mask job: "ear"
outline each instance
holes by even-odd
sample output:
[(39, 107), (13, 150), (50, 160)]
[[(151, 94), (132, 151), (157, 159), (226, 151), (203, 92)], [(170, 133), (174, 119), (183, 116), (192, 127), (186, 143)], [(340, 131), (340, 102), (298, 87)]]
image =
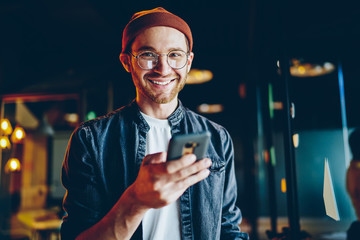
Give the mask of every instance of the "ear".
[(194, 57), (194, 53), (192, 52), (190, 52), (187, 63), (187, 70), (188, 74), (191, 68), (192, 62)]
[(131, 60), (129, 55), (125, 53), (121, 53), (119, 57), (120, 60), (123, 66), (127, 72), (130, 72), (130, 68)]

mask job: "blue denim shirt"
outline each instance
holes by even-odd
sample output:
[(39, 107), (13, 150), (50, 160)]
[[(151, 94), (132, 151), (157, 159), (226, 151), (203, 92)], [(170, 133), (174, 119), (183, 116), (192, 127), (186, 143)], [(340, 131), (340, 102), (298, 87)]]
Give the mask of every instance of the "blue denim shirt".
[[(62, 182), (67, 190), (63, 204), (64, 209), (67, 213), (63, 220), (61, 235), (63, 240), (73, 239), (83, 231), (89, 228), (103, 218), (115, 204), (123, 193), (135, 180), (145, 154), (146, 144), (146, 137), (149, 127), (147, 123), (140, 113), (137, 105), (134, 100), (131, 104), (102, 117), (81, 124), (72, 134), (64, 160), (62, 172)], [(241, 212), (235, 205), (237, 194), (237, 189), (234, 171), (234, 158), (232, 141), (227, 131), (221, 126), (199, 115), (184, 107), (179, 100), (178, 108), (168, 118), (172, 134), (181, 133), (195, 133), (207, 130), (211, 132), (211, 142), (206, 156), (214, 162), (210, 169), (210, 175), (204, 180), (188, 188), (180, 198), (180, 210), (182, 239), (201, 239), (205, 240), (216, 239), (248, 239), (248, 235), (240, 232)], [(131, 239), (142, 239), (142, 228), (141, 223)]]

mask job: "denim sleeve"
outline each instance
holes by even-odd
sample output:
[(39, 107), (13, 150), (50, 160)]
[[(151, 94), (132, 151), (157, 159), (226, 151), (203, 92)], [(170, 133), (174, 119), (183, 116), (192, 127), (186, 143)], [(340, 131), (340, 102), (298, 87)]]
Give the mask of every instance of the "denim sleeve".
[(230, 136), (228, 132), (224, 129), (223, 136), (224, 156), (226, 160), (225, 173), (226, 171), (225, 178), (223, 197), (222, 216), (221, 235), (221, 239), (235, 239), (248, 240), (249, 238), (248, 234), (240, 232), (239, 224), (241, 223), (242, 217), (240, 209), (236, 206), (237, 192), (237, 187), (235, 174), (234, 163), (234, 155), (233, 144)]
[(61, 228), (61, 240), (70, 240), (74, 239), (83, 231), (89, 228), (101, 219), (101, 207), (103, 202), (101, 198), (101, 189), (97, 180), (95, 171), (96, 167), (93, 146), (90, 136), (89, 131), (85, 126), (76, 130), (72, 135), (69, 142), (62, 168), (62, 182), (66, 190), (66, 192), (63, 203), (63, 207), (67, 214), (64, 216)]

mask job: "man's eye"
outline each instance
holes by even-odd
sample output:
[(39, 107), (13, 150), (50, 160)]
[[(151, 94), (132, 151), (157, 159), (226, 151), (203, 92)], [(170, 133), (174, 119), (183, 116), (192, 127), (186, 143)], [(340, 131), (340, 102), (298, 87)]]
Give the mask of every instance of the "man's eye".
[(172, 58), (180, 58), (184, 56), (185, 54), (183, 52), (177, 51), (173, 51), (175, 52), (170, 52), (169, 57)]
[(146, 52), (144, 53), (143, 53), (139, 56), (142, 58), (156, 58), (156, 54), (152, 52)]

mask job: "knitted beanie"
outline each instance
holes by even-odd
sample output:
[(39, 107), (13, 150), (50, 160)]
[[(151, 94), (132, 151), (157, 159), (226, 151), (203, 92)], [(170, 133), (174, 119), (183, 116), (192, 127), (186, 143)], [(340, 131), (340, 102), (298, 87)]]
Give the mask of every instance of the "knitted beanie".
[(138, 34), (139, 34), (146, 29), (151, 27), (158, 26), (165, 26), (174, 28), (178, 30), (184, 34), (187, 38), (189, 42), (189, 49), (191, 53), (193, 45), (193, 40), (191, 31), (189, 26), (184, 20), (177, 16), (167, 11), (163, 7), (159, 7), (151, 10), (142, 11), (134, 14), (129, 22), (126, 26), (123, 32), (122, 45), (122, 53), (128, 50), (129, 46)]

